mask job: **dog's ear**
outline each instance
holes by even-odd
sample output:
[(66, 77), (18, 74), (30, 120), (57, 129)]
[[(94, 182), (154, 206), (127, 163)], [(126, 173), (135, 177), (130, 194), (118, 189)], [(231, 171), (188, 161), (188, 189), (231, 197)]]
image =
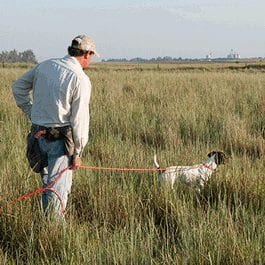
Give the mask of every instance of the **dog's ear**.
[(228, 157), (226, 156), (224, 152), (218, 151), (217, 153), (216, 151), (215, 160), (216, 164), (221, 165), (219, 164), (224, 164), (228, 161)]

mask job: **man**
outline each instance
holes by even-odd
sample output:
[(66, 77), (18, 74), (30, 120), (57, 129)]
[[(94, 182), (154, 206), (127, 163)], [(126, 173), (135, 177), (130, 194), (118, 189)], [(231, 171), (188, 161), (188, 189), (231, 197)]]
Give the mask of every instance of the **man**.
[(62, 211), (66, 206), (72, 183), (72, 170), (66, 170), (58, 180), (55, 179), (61, 171), (71, 165), (71, 169), (77, 169), (82, 165), (81, 155), (88, 140), (89, 122), (89, 105), (91, 90), (91, 85), (89, 77), (82, 71), (88, 67), (94, 54), (98, 56), (94, 41), (89, 37), (85, 35), (79, 35), (72, 40), (71, 46), (68, 47), (68, 56), (58, 59), (52, 59), (42, 62), (15, 81), (12, 87), (13, 93), (17, 106), (21, 108), (32, 122), (31, 132), (28, 143), (33, 140), (37, 142), (39, 153), (42, 159), (36, 172), (40, 172), (42, 180), (43, 188), (53, 186), (42, 193), (42, 203), (44, 211), (47, 212), (51, 207), (53, 214), (61, 216)]

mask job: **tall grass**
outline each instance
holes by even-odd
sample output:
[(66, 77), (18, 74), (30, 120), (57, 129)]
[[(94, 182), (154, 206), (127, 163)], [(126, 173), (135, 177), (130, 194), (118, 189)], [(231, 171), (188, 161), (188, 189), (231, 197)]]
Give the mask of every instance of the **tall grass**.
[(192, 188), (177, 182), (174, 191), (158, 186), (155, 172), (121, 172), (80, 170), (74, 174), (74, 182), (64, 224), (43, 218), (39, 196), (5, 207), (10, 200), (40, 186), (40, 178), (30, 170), (25, 159), (25, 140), (30, 124), (16, 107), (10, 89), (12, 81), (26, 70), (21, 68), (0, 68), (0, 205), (4, 207), (0, 215), (0, 259), (3, 264), (265, 264), (265, 226), (265, 182), (264, 178), (265, 124), (264, 91), (265, 77), (261, 70), (231, 70), (227, 67), (208, 64), (195, 66), (154, 65), (98, 64), (87, 70), (93, 84), (93, 92), (91, 100), (91, 118), (89, 142), (82, 161), (87, 165), (115, 167), (152, 167), (153, 153), (157, 153), (161, 166), (199, 163), (205, 160), (208, 152), (219, 148), (232, 156), (230, 163), (218, 169), (199, 197)]

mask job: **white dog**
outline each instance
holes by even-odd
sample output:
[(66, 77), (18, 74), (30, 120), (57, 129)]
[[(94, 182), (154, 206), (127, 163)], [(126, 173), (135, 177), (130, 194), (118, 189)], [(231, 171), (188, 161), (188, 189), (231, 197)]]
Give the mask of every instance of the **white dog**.
[[(171, 166), (161, 170), (158, 176), (158, 182), (165, 182), (170, 184), (172, 188), (176, 180), (178, 179), (187, 184), (194, 185), (199, 193), (204, 186), (204, 185), (209, 179), (213, 172), (220, 164), (224, 164), (228, 161), (229, 157), (224, 154), (223, 152), (219, 151), (213, 151), (208, 154), (208, 159), (205, 163), (191, 166)], [(154, 163), (157, 169), (161, 169), (158, 163), (155, 154), (154, 159)]]

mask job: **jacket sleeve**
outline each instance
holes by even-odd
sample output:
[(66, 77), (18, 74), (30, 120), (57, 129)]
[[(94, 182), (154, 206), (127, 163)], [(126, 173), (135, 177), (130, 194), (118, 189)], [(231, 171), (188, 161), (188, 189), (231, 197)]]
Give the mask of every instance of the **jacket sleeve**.
[(34, 67), (34, 68), (30, 70), (23, 75), (19, 78), (13, 83), (12, 88), (13, 93), (17, 106), (22, 109), (23, 112), (27, 115), (29, 119), (31, 118), (31, 114), (32, 100), (30, 93), (33, 88), (33, 84), (36, 67)]
[(79, 82), (75, 87), (72, 99), (71, 110), (71, 115), (70, 120), (73, 131), (73, 136), (75, 147), (74, 154), (81, 156), (84, 148), (88, 142), (89, 126), (89, 121), (90, 117), (89, 112), (89, 105), (91, 90), (91, 84), (88, 77)]

